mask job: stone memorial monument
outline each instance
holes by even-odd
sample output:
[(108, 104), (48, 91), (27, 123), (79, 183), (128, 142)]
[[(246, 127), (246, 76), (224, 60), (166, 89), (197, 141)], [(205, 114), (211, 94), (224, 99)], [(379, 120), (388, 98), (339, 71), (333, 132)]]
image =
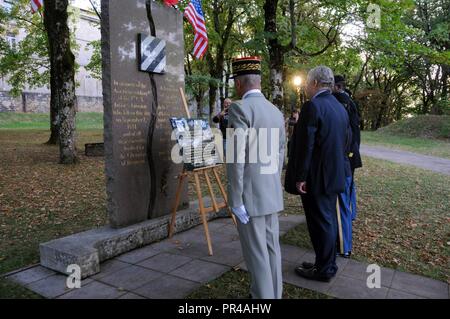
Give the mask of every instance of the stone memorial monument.
[[(136, 248), (167, 237), (169, 220), (176, 192), (177, 176), (183, 169), (182, 164), (174, 165), (170, 155), (175, 141), (171, 140), (171, 128), (169, 117), (185, 116), (179, 88), (184, 88), (184, 58), (183, 17), (180, 11), (149, 0), (102, 0), (102, 52), (103, 74), (105, 161), (106, 170), (107, 209), (110, 225), (40, 244), (41, 265), (66, 274), (68, 265), (79, 265), (82, 279), (99, 272), (101, 262)], [(181, 197), (179, 212), (176, 217), (175, 230), (181, 231), (202, 223), (195, 205), (187, 205), (187, 184)], [(207, 218), (214, 218), (227, 212), (211, 213)]]
[[(170, 155), (172, 146), (170, 116), (185, 116), (179, 89), (184, 87), (184, 46), (182, 13), (175, 9), (164, 6), (149, 0), (112, 0), (102, 2), (102, 34), (103, 84), (105, 131), (105, 149), (108, 207), (111, 227), (122, 227), (168, 214), (174, 201), (176, 183), (169, 182), (182, 170), (182, 165), (173, 164)], [(187, 191), (186, 185), (181, 201), (186, 203)], [(141, 71), (148, 69), (152, 71)]]

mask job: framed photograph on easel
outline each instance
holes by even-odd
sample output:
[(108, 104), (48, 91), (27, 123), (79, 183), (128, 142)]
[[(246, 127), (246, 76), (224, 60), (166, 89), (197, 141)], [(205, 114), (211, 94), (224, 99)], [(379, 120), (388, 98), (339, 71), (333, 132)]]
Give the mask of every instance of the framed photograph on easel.
[[(169, 225), (169, 239), (173, 234), (175, 229), (177, 209), (184, 180), (190, 176), (194, 177), (196, 191), (199, 205), (199, 212), (201, 217), (205, 232), (209, 255), (213, 255), (212, 244), (208, 227), (207, 214), (214, 212), (217, 213), (222, 209), (226, 209), (236, 226), (236, 220), (228, 205), (227, 197), (225, 189), (221, 181), (218, 169), (221, 164), (216, 150), (215, 137), (207, 120), (203, 119), (191, 119), (184, 92), (180, 87), (180, 91), (187, 116), (187, 118), (178, 118), (174, 117), (169, 119), (182, 153), (184, 165), (183, 171), (178, 177), (177, 191)], [(212, 207), (205, 207), (202, 192), (200, 180), (201, 175), (204, 177), (211, 200)], [(214, 193), (212, 182), (216, 183), (223, 198), (223, 202), (218, 202)], [(213, 180), (211, 180), (209, 173), (213, 175)]]

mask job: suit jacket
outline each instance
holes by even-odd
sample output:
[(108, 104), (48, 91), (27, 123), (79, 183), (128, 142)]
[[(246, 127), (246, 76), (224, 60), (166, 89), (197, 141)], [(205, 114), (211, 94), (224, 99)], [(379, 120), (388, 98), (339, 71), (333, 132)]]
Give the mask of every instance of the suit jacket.
[[(245, 138), (241, 145), (235, 137), (228, 136), (227, 141), (228, 200), (230, 207), (239, 207), (243, 204), (250, 216), (261, 216), (276, 213), (284, 209), (283, 198), (283, 192), (281, 182), (281, 173), (284, 159), (285, 135), (284, 117), (282, 113), (260, 93), (252, 93), (242, 100), (234, 102), (229, 109), (229, 127), (242, 132), (250, 132), (253, 128), (259, 135), (259, 139)], [(271, 146), (276, 144), (271, 142), (278, 142), (277, 149), (273, 149), (272, 165), (263, 157), (253, 156), (264, 142), (266, 146), (266, 154), (271, 155)], [(260, 129), (266, 129), (267, 139), (260, 134), (264, 131)], [(228, 151), (234, 151), (234, 158), (230, 157)], [(238, 162), (239, 153), (242, 156)]]
[(350, 163), (352, 171), (358, 168), (362, 167), (362, 161), (360, 153), (360, 141), (361, 143), (360, 125), (359, 127), (360, 121), (357, 106), (348, 94), (343, 92), (335, 92), (333, 94), (340, 103), (344, 105), (349, 117), (350, 125), (352, 132), (352, 140), (350, 148), (350, 151), (352, 154), (350, 158)]
[(296, 188), (296, 182), (307, 181), (307, 192), (311, 194), (337, 194), (343, 192), (345, 188), (345, 176), (351, 176), (350, 163), (348, 159), (348, 155), (351, 139), (351, 130), (348, 115), (344, 108), (329, 91), (325, 91), (303, 105), (298, 122), (295, 128), (292, 141), (285, 181), (285, 190), (292, 194), (299, 194)]
[(222, 136), (225, 140), (226, 138), (226, 130), (228, 126), (228, 111), (226, 111), (224, 115), (219, 117), (219, 115), (214, 116), (213, 118), (213, 122), (215, 123), (219, 123), (219, 128), (222, 133)]

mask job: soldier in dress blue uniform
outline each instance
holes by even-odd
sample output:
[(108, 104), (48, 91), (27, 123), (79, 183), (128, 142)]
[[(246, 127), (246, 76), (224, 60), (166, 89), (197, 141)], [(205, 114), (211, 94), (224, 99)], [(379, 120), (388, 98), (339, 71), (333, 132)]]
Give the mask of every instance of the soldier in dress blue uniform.
[(356, 198), (356, 189), (354, 179), (354, 175), (355, 169), (362, 167), (362, 162), (359, 149), (360, 149), (360, 130), (359, 126), (360, 120), (357, 107), (346, 90), (344, 77), (336, 74), (335, 79), (335, 85), (333, 95), (345, 108), (349, 117), (350, 124), (352, 132), (352, 140), (350, 146), (349, 159), (351, 167), (351, 175), (346, 177), (346, 184), (345, 191), (339, 195), (339, 199), (340, 203), (339, 207), (340, 213), (338, 217), (338, 251), (341, 256), (349, 258), (352, 251), (352, 222), (356, 217), (357, 213)]

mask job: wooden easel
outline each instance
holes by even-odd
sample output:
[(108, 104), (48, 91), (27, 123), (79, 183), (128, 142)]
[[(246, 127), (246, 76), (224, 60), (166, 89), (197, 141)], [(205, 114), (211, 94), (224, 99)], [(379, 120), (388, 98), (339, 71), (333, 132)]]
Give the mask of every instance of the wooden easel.
[[(208, 227), (207, 214), (214, 212), (218, 213), (221, 208), (226, 208), (232, 218), (235, 225), (236, 225), (236, 220), (229, 207), (226, 193), (217, 170), (222, 165), (216, 165), (212, 166), (204, 167), (189, 171), (184, 168), (182, 172), (178, 177), (178, 185), (177, 185), (175, 201), (171, 215), (171, 220), (169, 226), (169, 238), (171, 238), (173, 234), (176, 220), (176, 215), (181, 195), (183, 183), (190, 175), (194, 175), (195, 189), (197, 194), (199, 207), (199, 211), (204, 229), (207, 242), (209, 255), (213, 255), (212, 245)], [(203, 199), (200, 181), (200, 177), (202, 174), (205, 178), (208, 190), (211, 198), (212, 206), (208, 207), (205, 207)], [(223, 202), (217, 202), (212, 186), (211, 180), (208, 173), (212, 173), (223, 198)], [(180, 92), (187, 116), (190, 118), (190, 114), (184, 92), (182, 88), (180, 88)]]

